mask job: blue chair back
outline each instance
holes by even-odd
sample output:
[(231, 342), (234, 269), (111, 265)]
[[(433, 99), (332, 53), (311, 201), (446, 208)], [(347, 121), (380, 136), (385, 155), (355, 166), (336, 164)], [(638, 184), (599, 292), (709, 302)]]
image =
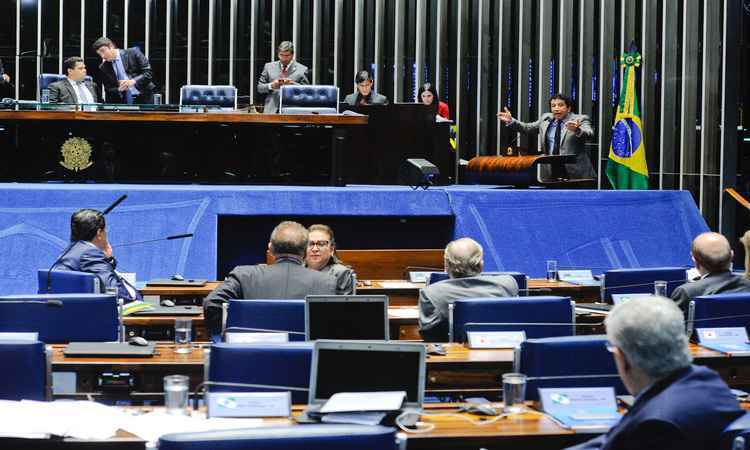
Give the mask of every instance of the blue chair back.
[(289, 341), (305, 341), (305, 300), (230, 300), (227, 315), (226, 328), (237, 327), (300, 333), (298, 334), (289, 334)]
[[(103, 294), (33, 294), (29, 295), (0, 296), (0, 332), (38, 332), (40, 341), (47, 343), (88, 342), (114, 341), (117, 339), (118, 319), (116, 296)], [(56, 302), (44, 303), (52, 300), (59, 301), (63, 305), (55, 306)]]
[[(528, 291), (528, 278), (525, 274), (518, 272), (482, 272), (482, 275), (492, 276), (499, 275), (504, 275), (511, 276), (516, 282), (518, 286), (520, 296), (526, 296)], [(431, 272), (427, 281), (427, 285), (446, 280), (450, 277), (446, 272)]]
[(587, 335), (589, 336), (560, 337), (526, 340), (516, 351), (514, 359), (514, 371), (527, 374), (526, 399), (539, 400), (538, 388), (543, 387), (557, 388), (564, 387), (596, 387), (613, 386), (618, 395), (627, 393), (618, 374), (613, 356), (606, 348), (607, 337), (603, 335)]
[[(102, 293), (101, 281), (95, 274), (86, 272), (57, 270), (39, 269), (37, 273), (38, 285), (38, 293), (43, 294), (48, 293), (52, 294), (69, 293)], [(47, 290), (48, 280), (49, 275), (49, 291)]]
[(186, 105), (189, 106), (207, 106), (225, 109), (237, 109), (237, 91), (236, 87), (229, 85), (186, 85), (181, 87), (180, 92), (180, 106)]
[[(694, 329), (701, 328), (736, 327), (747, 327), (750, 322), (750, 293), (728, 293), (702, 296), (694, 298), (690, 303), (688, 307), (688, 325), (687, 330), (689, 336)], [(727, 317), (722, 319), (714, 319), (712, 318)], [(733, 317), (735, 316), (745, 316), (743, 317)]]
[[(67, 77), (65, 75), (48, 73), (43, 73), (39, 75), (38, 83), (39, 89), (40, 94), (42, 90), (48, 88), (50, 84), (59, 81), (63, 80)], [(92, 77), (87, 75), (85, 78), (86, 81), (93, 81)]]
[[(242, 344), (221, 343), (212, 346), (210, 354), (208, 370), (208, 380), (214, 382), (226, 382), (256, 384), (304, 388), (306, 391), (291, 391), (293, 404), (307, 404), (310, 377), (313, 348), (314, 343), (296, 342), (294, 343)], [(216, 386), (209, 386), (209, 391), (243, 391), (247, 392), (270, 391), (287, 391), (283, 388), (275, 389), (247, 388)]]
[(382, 426), (323, 424), (311, 424), (302, 426), (277, 426), (236, 430), (167, 434), (159, 439), (158, 446), (159, 450), (237, 450), (252, 449), (275, 450), (352, 450), (356, 449), (373, 450), (397, 450), (396, 429)]
[(289, 86), (282, 86), (280, 94), (280, 113), (285, 114), (307, 114), (311, 113), (326, 114), (337, 114), (339, 93), (338, 87), (325, 85), (293, 85)]
[(750, 450), (750, 413), (746, 413), (733, 421), (723, 432), (720, 441), (719, 450)]
[(48, 371), (47, 356), (44, 343), (37, 341), (33, 342), (9, 341), (0, 341), (0, 359), (3, 363), (3, 368), (0, 372), (0, 399), (7, 400), (20, 400), (25, 399), (42, 401), (48, 399)]
[[(452, 342), (466, 342), (466, 331), (526, 331), (526, 338), (538, 338), (556, 336), (569, 336), (575, 333), (575, 321), (574, 306), (569, 297), (542, 296), (536, 297), (477, 298), (456, 300), (453, 305), (452, 320)], [(566, 325), (525, 325), (532, 323), (568, 324)]]
[(660, 280), (667, 281), (667, 295), (671, 295), (675, 288), (683, 284), (687, 281), (686, 276), (686, 268), (682, 267), (656, 267), (650, 268), (614, 269), (605, 272), (602, 284), (602, 302), (612, 303), (612, 294), (654, 293), (654, 282)]

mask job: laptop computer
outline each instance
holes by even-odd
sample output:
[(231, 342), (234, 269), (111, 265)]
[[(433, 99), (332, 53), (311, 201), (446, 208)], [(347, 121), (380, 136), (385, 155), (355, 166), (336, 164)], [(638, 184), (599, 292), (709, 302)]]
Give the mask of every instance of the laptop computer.
[(305, 306), (305, 334), (306, 340), (330, 339), (349, 340), (388, 340), (389, 336), (388, 305), (388, 297), (384, 295), (336, 295), (332, 296), (322, 295), (312, 295), (306, 297)]
[(127, 343), (111, 342), (70, 342), (62, 352), (67, 357), (152, 357), (155, 352), (155, 343), (151, 342), (144, 346), (138, 346)]

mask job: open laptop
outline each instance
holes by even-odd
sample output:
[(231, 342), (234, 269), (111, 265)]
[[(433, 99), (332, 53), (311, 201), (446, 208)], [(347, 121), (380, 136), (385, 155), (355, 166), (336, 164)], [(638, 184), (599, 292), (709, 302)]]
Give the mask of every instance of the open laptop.
[(424, 398), (426, 370), (424, 345), (417, 343), (401, 343), (330, 341), (320, 340), (315, 343), (312, 361), (309, 396), (309, 412), (318, 409), (334, 394), (342, 392), (382, 392), (403, 391), (407, 393), (403, 408), (421, 408)]
[(388, 297), (384, 295), (336, 295), (332, 296), (320, 295), (306, 296), (305, 309), (305, 326), (306, 340), (330, 339), (349, 340), (388, 340), (389, 336), (388, 305)]

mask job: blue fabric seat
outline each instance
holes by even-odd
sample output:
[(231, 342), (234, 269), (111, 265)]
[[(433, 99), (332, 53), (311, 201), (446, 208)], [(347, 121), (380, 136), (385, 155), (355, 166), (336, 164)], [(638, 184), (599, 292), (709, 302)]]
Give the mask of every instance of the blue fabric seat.
[(289, 334), (289, 341), (305, 341), (305, 300), (229, 300), (226, 327), (229, 332), (234, 327), (286, 332), (294, 332)]
[[(0, 332), (38, 332), (40, 341), (50, 343), (115, 341), (118, 336), (118, 316), (116, 296), (103, 294), (32, 294), (28, 295), (0, 296)], [(61, 306), (54, 306), (58, 303), (53, 301), (61, 302)]]
[[(212, 382), (224, 382), (296, 387), (305, 391), (292, 391), (292, 401), (296, 404), (302, 404), (307, 403), (313, 348), (314, 343), (296, 342), (294, 343), (238, 344), (219, 343), (211, 347), (208, 370), (208, 380)], [(282, 388), (276, 389), (246, 388), (209, 385), (209, 391), (243, 391), (247, 392), (268, 391), (287, 391)]]
[(206, 106), (224, 109), (237, 109), (237, 91), (236, 87), (229, 85), (186, 85), (181, 87), (180, 92), (180, 106)]
[(720, 442), (719, 450), (750, 450), (750, 413), (746, 413), (746, 414), (736, 419), (723, 431)]
[(688, 316), (687, 329), (689, 337), (693, 330), (699, 328), (742, 327), (747, 327), (748, 321), (750, 314), (750, 293), (728, 293), (702, 296), (694, 298), (689, 304), (688, 309)]
[[(491, 276), (498, 275), (504, 275), (511, 276), (516, 282), (518, 286), (520, 296), (526, 296), (528, 291), (528, 278), (525, 274), (518, 272), (482, 272), (481, 275)], [(446, 272), (432, 272), (428, 278), (427, 285), (446, 280), (450, 277)]]
[(394, 450), (398, 449), (395, 429), (380, 426), (318, 424), (311, 425), (270, 427), (236, 430), (187, 433), (169, 434), (161, 437), (158, 444), (159, 450), (231, 450), (252, 449), (275, 450)]
[(603, 302), (612, 303), (612, 294), (654, 293), (654, 282), (659, 280), (667, 281), (667, 296), (671, 295), (674, 289), (686, 282), (686, 267), (654, 267), (652, 268), (614, 269), (605, 272), (602, 284), (602, 293), (601, 297)]
[(0, 359), (3, 363), (3, 368), (0, 372), (0, 399), (7, 400), (37, 400), (42, 401), (48, 399), (48, 373), (47, 356), (44, 343), (38, 341), (32, 342), (5, 340), (0, 340)]
[[(466, 342), (466, 331), (526, 331), (526, 338), (535, 338), (573, 335), (575, 331), (575, 319), (574, 306), (569, 297), (545, 296), (533, 297), (479, 298), (456, 300), (452, 306), (452, 314), (449, 309), (449, 325), (453, 342)], [(534, 323), (548, 323), (552, 325), (529, 325)]]
[(312, 113), (323, 114), (338, 114), (338, 102), (339, 92), (338, 87), (325, 85), (293, 85), (289, 86), (282, 86), (280, 94), (280, 114), (308, 114)]
[(101, 283), (98, 277), (94, 274), (86, 272), (58, 270), (39, 269), (37, 273), (38, 285), (38, 294), (51, 293), (55, 294), (62, 293), (102, 293)]
[(611, 386), (615, 388), (617, 394), (628, 394), (618, 374), (613, 356), (606, 348), (607, 338), (603, 335), (588, 335), (590, 336), (558, 337), (526, 340), (516, 351), (514, 357), (514, 372), (519, 372), (527, 375), (526, 399), (531, 400), (539, 400), (538, 387), (596, 387)]

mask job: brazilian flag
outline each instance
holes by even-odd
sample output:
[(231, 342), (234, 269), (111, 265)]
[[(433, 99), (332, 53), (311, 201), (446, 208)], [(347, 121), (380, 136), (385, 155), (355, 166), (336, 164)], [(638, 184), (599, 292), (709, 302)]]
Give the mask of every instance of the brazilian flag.
[(642, 128), (635, 87), (635, 69), (640, 66), (641, 56), (634, 47), (631, 51), (623, 54), (620, 61), (624, 71), (624, 82), (620, 94), (620, 100), (614, 122), (613, 130), (606, 173), (610, 182), (615, 189), (648, 189), (648, 172)]

